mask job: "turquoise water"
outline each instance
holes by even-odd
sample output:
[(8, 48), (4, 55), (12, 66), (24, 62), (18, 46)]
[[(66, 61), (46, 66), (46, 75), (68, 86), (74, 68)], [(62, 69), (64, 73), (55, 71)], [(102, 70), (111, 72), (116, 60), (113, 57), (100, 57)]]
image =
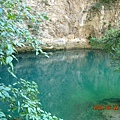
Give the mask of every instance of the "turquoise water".
[(106, 110), (94, 110), (94, 105), (102, 105), (105, 107), (110, 104), (119, 106), (120, 90), (120, 73), (114, 71), (115, 67), (111, 65), (111, 60), (109, 54), (104, 53), (99, 51), (81, 50), (77, 50), (73, 51), (69, 51), (47, 52), (50, 56), (49, 59), (41, 55), (36, 56), (32, 53), (26, 53), (18, 55), (19, 62), (14, 61), (15, 69), (15, 73), (18, 77), (18, 79), (13, 78), (3, 67), (0, 71), (0, 82), (4, 81), (5, 84), (11, 84), (20, 78), (24, 78), (25, 80), (34, 81), (38, 84), (40, 93), (40, 100), (42, 104), (44, 110), (51, 113), (65, 120), (105, 120), (109, 119), (105, 113)]

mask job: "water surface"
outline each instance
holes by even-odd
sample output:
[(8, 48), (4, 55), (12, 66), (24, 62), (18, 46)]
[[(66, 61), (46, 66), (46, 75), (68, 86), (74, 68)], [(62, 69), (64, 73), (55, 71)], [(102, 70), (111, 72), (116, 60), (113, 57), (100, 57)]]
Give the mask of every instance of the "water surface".
[[(65, 120), (106, 120), (107, 118), (105, 112), (107, 110), (94, 110), (94, 105), (104, 105), (104, 107), (109, 104), (119, 104), (120, 92), (120, 73), (114, 72), (115, 67), (111, 66), (111, 60), (109, 55), (101, 51), (80, 50), (68, 51), (49, 52), (50, 57), (49, 59), (41, 55), (36, 56), (32, 53), (26, 53), (18, 55), (19, 62), (14, 62), (15, 68), (15, 73), (18, 77), (18, 79), (13, 78), (3, 67), (0, 71), (0, 76), (1, 78), (0, 83), (3, 79), (5, 84), (11, 84), (20, 78), (24, 78), (25, 80), (34, 81), (38, 84), (40, 93), (41, 93), (39, 97), (41, 101), (44, 110), (51, 113)], [(112, 99), (115, 102), (111, 102)]]

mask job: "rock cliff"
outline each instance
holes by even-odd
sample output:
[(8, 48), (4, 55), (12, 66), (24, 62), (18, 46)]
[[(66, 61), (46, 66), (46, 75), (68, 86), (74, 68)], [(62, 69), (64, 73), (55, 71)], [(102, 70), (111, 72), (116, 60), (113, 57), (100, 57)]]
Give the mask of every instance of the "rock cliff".
[(47, 44), (47, 47), (42, 49), (56, 49), (54, 50), (62, 49), (66, 49), (85, 48), (90, 48), (89, 42), (89, 38), (92, 36), (102, 36), (105, 32), (107, 30), (111, 28), (112, 27), (114, 28), (119, 27), (120, 15), (120, 4), (119, 0), (114, 0), (116, 1), (104, 4), (102, 4), (102, 0), (27, 0), (27, 4), (33, 8), (38, 12), (47, 12), (48, 16), (51, 19), (43, 24), (42, 31), (42, 35), (38, 38)]

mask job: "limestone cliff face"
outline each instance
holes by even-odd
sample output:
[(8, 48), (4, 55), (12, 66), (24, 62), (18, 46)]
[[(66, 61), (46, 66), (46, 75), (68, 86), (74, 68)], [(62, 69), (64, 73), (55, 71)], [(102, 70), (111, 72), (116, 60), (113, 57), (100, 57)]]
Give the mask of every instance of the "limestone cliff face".
[[(45, 22), (43, 25), (43, 34), (39, 37), (48, 45), (47, 49), (64, 49), (83, 48), (90, 48), (89, 41), (89, 37), (92, 36), (102, 36), (103, 33), (111, 27), (116, 27), (120, 26), (118, 24), (120, 20), (120, 2), (116, 2), (105, 5), (101, 5), (99, 4), (100, 0), (27, 0), (27, 3), (39, 12), (47, 12), (48, 16), (49, 16), (50, 20)], [(96, 7), (98, 6), (99, 8)]]

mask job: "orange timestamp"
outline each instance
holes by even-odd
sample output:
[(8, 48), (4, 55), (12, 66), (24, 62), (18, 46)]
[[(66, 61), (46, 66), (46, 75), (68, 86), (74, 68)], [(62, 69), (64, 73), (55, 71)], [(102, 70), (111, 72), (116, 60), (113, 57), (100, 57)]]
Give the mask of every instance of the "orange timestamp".
[(107, 106), (103, 105), (94, 105), (94, 110), (118, 110), (119, 108), (119, 106), (117, 105), (105, 105)]

